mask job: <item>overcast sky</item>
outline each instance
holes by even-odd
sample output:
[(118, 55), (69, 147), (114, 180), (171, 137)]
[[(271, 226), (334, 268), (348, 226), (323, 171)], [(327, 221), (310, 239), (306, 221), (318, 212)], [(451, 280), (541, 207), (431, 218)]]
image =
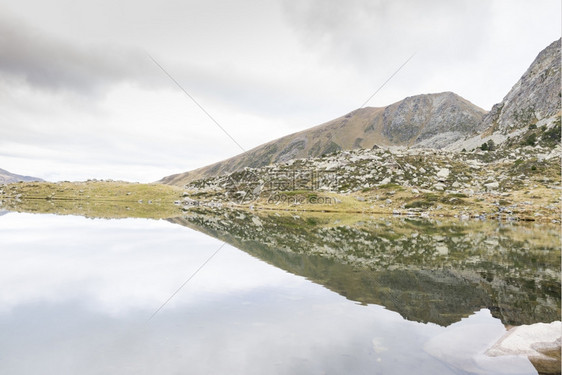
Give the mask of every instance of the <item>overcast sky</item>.
[(561, 35), (560, 0), (437, 0), (425, 1), (403, 0), (294, 0), (201, 1), (169, 0), (78, 1), (0, 0), (0, 168), (53, 181), (104, 178), (149, 182), (169, 174), (186, 171), (239, 154), (240, 150), (150, 59), (152, 55), (245, 149), (336, 118), (359, 107), (410, 55), (416, 54), (402, 69), (367, 105), (385, 106), (409, 96), (451, 90), (487, 110), (505, 96), (541, 50)]

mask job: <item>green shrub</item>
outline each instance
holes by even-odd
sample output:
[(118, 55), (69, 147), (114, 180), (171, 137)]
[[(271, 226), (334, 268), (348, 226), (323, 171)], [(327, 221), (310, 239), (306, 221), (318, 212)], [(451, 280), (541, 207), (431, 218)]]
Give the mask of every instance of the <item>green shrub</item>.
[(450, 197), (459, 198), (468, 198), (468, 195), (467, 195), (463, 193), (454, 193), (449, 195)]
[(535, 133), (533, 133), (528, 136), (528, 137), (524, 139), (523, 144), (525, 146), (534, 146), (536, 142), (537, 137)]
[(404, 206), (406, 209), (411, 208), (427, 208), (433, 206), (434, 203), (426, 200), (416, 200), (409, 203)]
[(379, 188), (382, 189), (390, 189), (403, 190), (403, 187), (400, 185), (393, 183), (387, 183), (389, 184), (380, 185)]
[(551, 128), (552, 129), (545, 130), (540, 139), (548, 145), (553, 146), (561, 141), (561, 125), (560, 120), (556, 125)]
[(424, 199), (430, 202), (435, 202), (439, 200), (439, 195), (432, 193), (425, 193), (424, 195)]

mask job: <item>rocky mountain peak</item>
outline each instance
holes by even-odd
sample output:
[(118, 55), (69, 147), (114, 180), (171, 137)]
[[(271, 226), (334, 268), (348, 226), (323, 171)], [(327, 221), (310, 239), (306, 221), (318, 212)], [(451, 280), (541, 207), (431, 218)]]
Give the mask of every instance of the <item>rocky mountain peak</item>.
[(517, 130), (560, 115), (561, 55), (561, 40), (559, 39), (541, 51), (528, 69), (500, 103), (496, 104), (485, 118), (482, 125), (489, 132), (498, 132), (505, 135)]
[(485, 111), (452, 92), (416, 95), (382, 108), (367, 107), (358, 109), (336, 119), (303, 131), (286, 136), (257, 147), (245, 153), (197, 170), (167, 177), (160, 181), (169, 184), (181, 185), (197, 179), (225, 174), (248, 167), (255, 168), (299, 158), (313, 158), (342, 150), (369, 149), (375, 146), (405, 146), (441, 148), (474, 132), (474, 128), (482, 121)]
[(458, 95), (451, 92), (444, 92), (435, 94), (426, 94), (408, 97), (385, 108), (383, 122), (383, 134), (393, 143), (411, 146), (415, 145), (424, 147), (441, 148), (450, 142), (472, 132), (481, 121), (486, 112)]
[(223, 175), (249, 167), (255, 168), (296, 159), (319, 157), (342, 150), (369, 149), (375, 146), (399, 146), (413, 148), (447, 149), (455, 151), (476, 149), (486, 142), (493, 141), (495, 146), (504, 143), (502, 147), (534, 146), (539, 143), (550, 149), (560, 143), (560, 62), (561, 58), (560, 47), (561, 40), (557, 40), (542, 51), (501, 103), (495, 105), (489, 113), (456, 94), (449, 92), (411, 96), (386, 107), (378, 108), (367, 107), (358, 109), (326, 123), (278, 139), (259, 146), (245, 153), (203, 168), (163, 178), (160, 182), (181, 186), (197, 179)]

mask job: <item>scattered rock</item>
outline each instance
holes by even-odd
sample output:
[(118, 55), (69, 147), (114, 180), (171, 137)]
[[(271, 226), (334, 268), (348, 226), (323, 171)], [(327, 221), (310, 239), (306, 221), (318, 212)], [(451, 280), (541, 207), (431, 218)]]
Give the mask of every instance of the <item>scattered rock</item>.
[(391, 178), (387, 177), (383, 179), (380, 183), (380, 185), (385, 185), (390, 183), (391, 182)]
[(439, 191), (443, 191), (446, 187), (446, 185), (440, 182), (437, 183), (433, 185), (433, 189)]
[(263, 224), (259, 218), (260, 217), (254, 216), (252, 217), (252, 221), (256, 226), (261, 227), (263, 226)]
[(495, 182), (485, 183), (484, 186), (489, 190), (498, 189), (499, 187), (499, 183), (497, 181), (493, 181)]
[(447, 179), (449, 177), (450, 171), (448, 168), (441, 168), (437, 173), (437, 177), (441, 179)]

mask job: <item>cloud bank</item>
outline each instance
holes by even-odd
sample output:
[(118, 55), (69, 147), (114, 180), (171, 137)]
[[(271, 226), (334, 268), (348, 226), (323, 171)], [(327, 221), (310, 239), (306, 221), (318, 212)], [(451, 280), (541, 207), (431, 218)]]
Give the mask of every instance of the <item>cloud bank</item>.
[(106, 178), (149, 181), (225, 159), (240, 151), (154, 64), (145, 52), (149, 52), (246, 150), (281, 136), (319, 124), (355, 110), (414, 52), (415, 56), (367, 105), (385, 106), (409, 96), (451, 90), (485, 109), (500, 101), (541, 50), (560, 35), (560, 2), (544, 0), (531, 3), (521, 0), (394, 1), (372, 0), (328, 1), (248, 0), (239, 2), (107, 1), (72, 6), (62, 0), (47, 2), (25, 0), (1, 4), (0, 32), (0, 167), (16, 173), (51, 179)]

